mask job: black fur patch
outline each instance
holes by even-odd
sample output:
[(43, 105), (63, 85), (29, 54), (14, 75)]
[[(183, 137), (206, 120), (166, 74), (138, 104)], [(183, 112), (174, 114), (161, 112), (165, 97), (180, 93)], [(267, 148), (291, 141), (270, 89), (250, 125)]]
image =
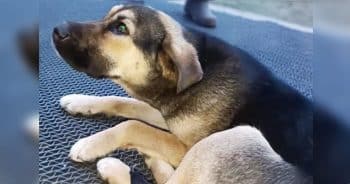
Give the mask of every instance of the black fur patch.
[(166, 33), (163, 25), (159, 19), (158, 14), (154, 11), (150, 9), (146, 9), (142, 7), (138, 6), (135, 6), (132, 10), (136, 17), (137, 22), (136, 23), (136, 30), (134, 35), (133, 36), (133, 40), (136, 46), (143, 51), (146, 55), (150, 56), (154, 56), (157, 52), (159, 48), (161, 45)]

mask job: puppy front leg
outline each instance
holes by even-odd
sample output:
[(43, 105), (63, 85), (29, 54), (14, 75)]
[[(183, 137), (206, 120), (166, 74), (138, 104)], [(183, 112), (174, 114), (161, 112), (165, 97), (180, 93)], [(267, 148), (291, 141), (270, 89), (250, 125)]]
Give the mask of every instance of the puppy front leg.
[(79, 162), (90, 161), (94, 160), (111, 152), (118, 148), (135, 148), (140, 152), (149, 157), (159, 159), (167, 162), (176, 167), (180, 162), (184, 155), (187, 151), (187, 147), (174, 135), (165, 131), (155, 128), (136, 120), (128, 120), (113, 127), (80, 140), (72, 146), (70, 153), (70, 158), (75, 161)]
[(101, 159), (97, 163), (97, 170), (101, 178), (109, 184), (131, 184), (131, 182), (130, 167), (118, 159), (116, 158), (109, 157)]
[[(133, 178), (130, 172), (131, 171), (130, 167), (118, 159), (116, 158), (108, 157), (102, 159), (97, 162), (97, 169), (99, 174), (104, 181), (108, 182), (108, 184), (122, 184), (139, 183), (143, 183), (143, 178)], [(157, 184), (165, 184), (173, 173), (174, 173), (174, 169), (167, 163), (161, 160), (155, 159), (151, 159), (151, 160), (148, 164), (149, 168), (150, 168), (155, 179)]]
[(174, 169), (170, 164), (162, 160), (156, 159), (151, 159), (147, 164), (149, 168), (150, 168), (155, 179), (157, 183), (158, 184), (165, 184), (170, 178), (173, 174), (175, 170)]
[(64, 96), (60, 99), (60, 103), (61, 107), (71, 114), (75, 115), (78, 114), (86, 115), (86, 116), (98, 114), (104, 114), (110, 116), (120, 116), (132, 119), (140, 120), (160, 128), (168, 130), (167, 126), (164, 119), (159, 111), (148, 104), (142, 101), (131, 98), (126, 97), (112, 96), (93, 96), (77, 94), (72, 94)]

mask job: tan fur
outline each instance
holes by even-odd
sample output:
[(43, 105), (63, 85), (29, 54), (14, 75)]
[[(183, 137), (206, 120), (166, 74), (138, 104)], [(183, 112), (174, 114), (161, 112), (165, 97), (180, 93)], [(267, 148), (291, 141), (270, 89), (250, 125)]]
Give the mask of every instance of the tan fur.
[(193, 45), (186, 41), (183, 35), (182, 27), (175, 21), (169, 16), (162, 12), (158, 11), (159, 17), (167, 33), (167, 34), (163, 42), (163, 48), (167, 53), (175, 64), (177, 68), (178, 73), (178, 77), (177, 92), (180, 92), (202, 79), (203, 72), (200, 64), (198, 58), (197, 52)]
[[(191, 114), (183, 114), (167, 120), (167, 124), (171, 132), (177, 136), (180, 140), (190, 147), (197, 142), (215, 132), (220, 131), (224, 129), (229, 126), (228, 121), (225, 126), (225, 121), (222, 120), (222, 116), (227, 112), (228, 107), (222, 105), (221, 101), (226, 101), (231, 95), (224, 92), (218, 88), (218, 89), (208, 89), (208, 93), (211, 93), (211, 96), (207, 96), (199, 97), (203, 94), (198, 94), (192, 98), (194, 99), (198, 98), (203, 100), (196, 102), (202, 104), (198, 107), (198, 111)], [(215, 90), (215, 95), (210, 91)], [(217, 123), (217, 122), (220, 122), (220, 128)]]
[[(308, 180), (304, 180), (297, 168), (284, 161), (271, 147), (263, 136), (257, 129), (247, 126), (240, 126), (228, 130), (216, 133), (204, 139), (197, 143), (187, 152), (178, 168), (175, 171), (170, 165), (163, 161), (158, 159), (152, 159), (147, 162), (158, 184), (196, 184), (211, 183), (216, 184), (220, 183), (231, 184), (270, 184), (274, 183), (297, 184), (301, 184), (308, 183)], [(113, 171), (122, 170), (130, 170), (117, 163), (110, 163)], [(123, 176), (116, 175), (109, 175), (109, 180), (115, 180)]]
[(83, 95), (79, 94), (72, 94), (64, 96), (60, 99), (60, 103), (61, 107), (71, 114), (80, 114), (88, 116), (98, 114), (104, 114), (108, 116), (120, 116), (132, 119), (135, 119), (143, 121), (163, 129), (168, 129), (164, 119), (159, 111), (146, 103), (136, 99), (124, 97), (114, 96), (103, 96), (103, 97)]
[(90, 161), (105, 155), (118, 148), (135, 148), (149, 157), (163, 160), (174, 166), (178, 166), (185, 153), (187, 152), (187, 147), (172, 134), (152, 127), (135, 120), (129, 120), (116, 125), (116, 126), (82, 139), (73, 145), (70, 152), (70, 158), (76, 162)]
[(132, 22), (135, 20), (135, 16), (132, 11), (128, 10), (121, 10), (124, 6), (114, 6), (105, 18), (105, 22), (111, 22), (115, 20), (120, 16), (126, 17), (122, 21), (127, 27), (129, 31), (129, 35), (117, 35), (110, 32), (106, 32), (100, 40), (100, 43), (98, 43), (101, 54), (108, 59), (111, 66), (109, 71), (107, 75), (112, 76), (117, 76), (121, 78), (115, 81), (119, 84), (123, 84), (127, 83), (133, 85), (137, 85), (141, 86), (145, 85), (146, 81), (145, 79), (150, 70), (143, 53), (136, 47), (131, 38), (135, 31), (135, 26)]
[[(102, 179), (110, 184), (130, 184), (131, 182), (130, 167), (125, 164), (117, 158), (108, 157), (102, 159), (98, 161), (97, 166), (97, 168), (98, 172)], [(154, 159), (146, 159), (146, 162), (152, 172), (153, 175), (157, 183), (158, 184), (162, 184), (166, 183), (173, 174), (174, 172), (174, 168), (166, 162), (162, 161), (163, 160), (156, 159), (152, 158)]]
[(163, 77), (176, 84), (178, 79), (178, 75), (175, 67), (173, 63), (170, 60), (172, 59), (163, 51), (162, 51), (158, 53), (158, 59), (162, 72)]
[[(281, 183), (300, 184), (306, 182), (298, 179), (301, 174), (298, 169), (283, 160), (271, 147), (263, 136), (257, 129), (247, 126), (240, 126), (228, 130), (216, 133), (202, 140), (193, 146), (185, 156), (178, 168), (168, 181), (167, 184), (185, 184), (189, 183), (194, 184), (210, 183), (243, 184), (262, 184)], [(277, 171), (279, 174), (275, 175)]]
[[(97, 166), (98, 173), (99, 173), (102, 179), (106, 181), (110, 184), (131, 184), (130, 168), (120, 160), (115, 158), (108, 157), (102, 159), (98, 161)], [(114, 176), (119, 175), (116, 177)]]
[(211, 133), (209, 128), (205, 122), (207, 121), (203, 118), (195, 116), (189, 116), (191, 115), (183, 117), (178, 117), (177, 119), (172, 122), (167, 122), (168, 125), (171, 132), (175, 135), (185, 144), (190, 147), (198, 141), (207, 136)]
[(131, 38), (127, 36), (117, 36), (111, 33), (106, 33), (104, 37), (101, 41), (99, 45), (100, 50), (105, 57), (109, 58), (110, 63), (114, 66), (109, 70), (108, 75), (113, 76), (119, 76), (121, 80), (117, 82), (123, 84), (124, 80), (133, 85), (142, 86), (146, 85), (146, 78), (150, 70), (150, 66), (147, 63), (142, 52), (135, 46)]
[(161, 184), (166, 183), (173, 174), (175, 170), (174, 169), (172, 166), (162, 160), (157, 159), (153, 159), (148, 163), (147, 164), (152, 172), (153, 176), (154, 176), (156, 181), (157, 181), (157, 184)]

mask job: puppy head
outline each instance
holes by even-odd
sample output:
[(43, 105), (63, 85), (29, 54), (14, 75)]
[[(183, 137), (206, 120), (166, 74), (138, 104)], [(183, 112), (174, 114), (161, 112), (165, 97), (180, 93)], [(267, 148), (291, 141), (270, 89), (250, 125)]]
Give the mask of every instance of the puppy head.
[(102, 20), (82, 23), (70, 22), (57, 26), (54, 30), (52, 35), (55, 46), (61, 56), (73, 67), (79, 71), (84, 72), (93, 77), (99, 78), (104, 77), (112, 79), (122, 85), (127, 85), (128, 88), (133, 87), (139, 87), (146, 88), (152, 84), (152, 82), (161, 80), (166, 81), (179, 93), (193, 84), (202, 79), (202, 71), (195, 48), (184, 38), (183, 31), (180, 25), (166, 14), (148, 7), (138, 6), (114, 6)]

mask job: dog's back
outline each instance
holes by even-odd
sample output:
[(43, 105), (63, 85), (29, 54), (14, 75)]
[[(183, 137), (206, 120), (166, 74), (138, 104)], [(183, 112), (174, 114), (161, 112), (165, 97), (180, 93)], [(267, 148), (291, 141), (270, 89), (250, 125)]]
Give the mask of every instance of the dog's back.
[[(218, 39), (196, 31), (192, 30), (190, 32), (194, 35), (192, 43), (196, 45), (204, 74), (201, 84), (194, 86), (192, 90), (199, 91), (197, 88), (208, 88), (207, 83), (211, 84), (210, 88), (215, 89), (225, 95), (228, 96), (222, 104), (230, 104), (231, 108), (227, 109), (226, 113), (222, 110), (223, 122), (230, 120), (231, 124), (228, 128), (243, 124), (247, 124), (259, 129), (275, 151), (281, 155), (283, 159), (301, 168), (311, 175), (312, 170), (313, 150), (313, 130), (312, 106), (311, 102), (294, 89), (278, 79), (260, 63), (242, 50), (234, 47)], [(209, 93), (210, 89), (200, 89)], [(222, 126), (228, 126), (223, 124)]]
[(213, 134), (194, 145), (186, 155), (178, 168), (167, 184), (178, 183), (190, 183), (194, 184), (207, 183), (230, 183), (251, 184), (255, 183), (264, 184), (282, 184), (280, 183), (297, 184), (312, 183), (312, 178), (306, 176), (302, 173), (294, 166), (286, 162), (277, 154), (272, 149), (268, 143), (257, 129), (247, 126), (239, 126), (234, 128)]

